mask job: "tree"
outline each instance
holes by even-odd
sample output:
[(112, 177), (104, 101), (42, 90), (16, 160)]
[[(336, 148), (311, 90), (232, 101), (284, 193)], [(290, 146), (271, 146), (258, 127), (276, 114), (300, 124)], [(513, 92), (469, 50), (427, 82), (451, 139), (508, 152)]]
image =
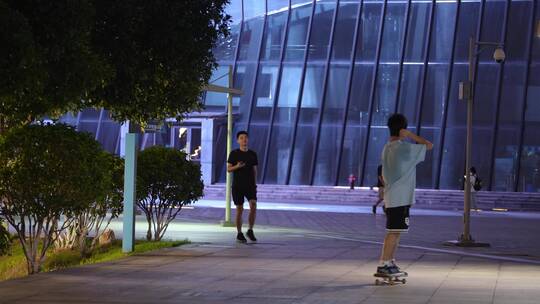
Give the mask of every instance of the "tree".
[(111, 77), (112, 70), (101, 57), (94, 53), (91, 43), (91, 36), (95, 18), (94, 9), (91, 0), (71, 0), (59, 1), (37, 0), (0, 0), (0, 73), (0, 104), (2, 108), (0, 115), (0, 131), (22, 124), (28, 124), (45, 116), (58, 116), (66, 112), (79, 110), (92, 104), (90, 93), (105, 83)]
[(89, 134), (76, 132), (73, 128), (58, 123), (58, 125), (29, 125), (7, 131), (0, 139), (0, 198), (0, 212), (15, 230), (27, 259), (28, 273), (39, 272), (47, 250), (54, 241), (55, 236), (73, 221), (75, 215), (88, 208), (90, 203), (98, 200), (106, 194), (103, 184), (107, 177), (101, 146)]
[(94, 0), (97, 18), (94, 33), (94, 45), (97, 52), (114, 69), (114, 77), (102, 88), (97, 88), (95, 100), (101, 101), (96, 104), (112, 111), (113, 116), (120, 121), (129, 120), (142, 125), (151, 120), (159, 120), (172, 117), (181, 117), (184, 113), (200, 109), (201, 105), (199, 99), (202, 86), (207, 83), (216, 64), (214, 57), (211, 51), (220, 36), (228, 35), (229, 16), (224, 13), (224, 7), (228, 0), (206, 0), (188, 1), (166, 0)]
[[(118, 217), (123, 212), (123, 179), (124, 163), (122, 159), (106, 152), (102, 150), (103, 163), (105, 175), (101, 182), (104, 189), (104, 195), (97, 200), (90, 203), (86, 209), (82, 209), (78, 213), (74, 214), (74, 219), (64, 231), (60, 232), (56, 239), (55, 246), (58, 249), (79, 249), (81, 256), (85, 256), (98, 246), (99, 239), (109, 226), (112, 220)], [(87, 242), (87, 238), (90, 233), (94, 236), (91, 242)]]
[(159, 147), (155, 146), (145, 150), (140, 153), (138, 161), (137, 182), (137, 205), (144, 213), (148, 223), (147, 240), (154, 240), (159, 241), (165, 233), (169, 224), (178, 214), (184, 206), (192, 203), (203, 195), (203, 183), (201, 179), (200, 166), (187, 160), (187, 155), (183, 152), (171, 148)]

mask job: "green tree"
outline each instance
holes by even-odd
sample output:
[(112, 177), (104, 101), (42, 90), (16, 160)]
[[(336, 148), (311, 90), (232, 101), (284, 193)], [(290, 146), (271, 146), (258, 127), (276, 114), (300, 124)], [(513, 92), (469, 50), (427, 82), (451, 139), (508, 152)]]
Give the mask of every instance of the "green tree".
[[(96, 200), (88, 204), (87, 208), (80, 210), (73, 215), (74, 219), (64, 231), (60, 232), (56, 239), (55, 246), (58, 249), (78, 249), (83, 257), (97, 247), (100, 237), (110, 225), (111, 221), (119, 216), (123, 210), (123, 187), (124, 161), (119, 157), (102, 150), (102, 165), (105, 173), (101, 182), (103, 189), (103, 195)], [(92, 242), (88, 242), (87, 239), (89, 235), (93, 236)]]
[(224, 12), (224, 7), (228, 0), (206, 0), (188, 1), (166, 0), (94, 0), (97, 18), (94, 33), (94, 45), (97, 53), (113, 67), (114, 77), (107, 85), (96, 91), (97, 100), (101, 101), (95, 105), (110, 109), (117, 120), (130, 120), (142, 125), (151, 120), (160, 120), (171, 117), (181, 117), (184, 113), (199, 109), (201, 105), (199, 101), (202, 86), (207, 83), (216, 64), (214, 57), (211, 51), (220, 36), (228, 34), (229, 17)]
[(0, 114), (0, 131), (10, 127), (29, 123), (44, 116), (58, 116), (68, 111), (75, 111), (92, 104), (92, 92), (105, 83), (111, 77), (112, 70), (101, 57), (94, 52), (91, 42), (92, 30), (95, 24), (95, 13), (92, 0), (69, 0), (59, 1), (37, 0), (0, 0), (0, 71), (2, 76), (0, 82), (0, 103), (2, 107)]
[(175, 149), (155, 146), (145, 150), (140, 153), (138, 161), (137, 182), (137, 205), (144, 213), (148, 223), (147, 240), (154, 240), (159, 241), (165, 233), (169, 224), (179, 213), (185, 205), (191, 204), (203, 195), (203, 190), (204, 186), (201, 177), (200, 166), (187, 160), (187, 155), (183, 152)]
[(0, 198), (0, 212), (15, 230), (27, 259), (28, 270), (30, 274), (39, 272), (47, 250), (54, 241), (56, 235), (66, 227), (75, 219), (75, 215), (88, 208), (90, 203), (97, 201), (106, 195), (103, 181), (108, 178), (101, 147), (88, 133), (80, 133), (65, 125), (57, 125), (30, 125), (19, 128), (12, 128), (0, 138)]

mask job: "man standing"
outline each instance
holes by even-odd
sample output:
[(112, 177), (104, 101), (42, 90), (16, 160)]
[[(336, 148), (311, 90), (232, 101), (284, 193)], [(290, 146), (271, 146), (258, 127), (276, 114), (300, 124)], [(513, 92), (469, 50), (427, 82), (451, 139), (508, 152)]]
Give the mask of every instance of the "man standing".
[(237, 241), (241, 243), (246, 243), (247, 241), (242, 232), (242, 221), (244, 198), (249, 201), (250, 206), (249, 221), (249, 228), (247, 232), (248, 238), (253, 242), (257, 241), (254, 234), (253, 229), (256, 217), (257, 188), (256, 184), (258, 160), (257, 155), (254, 151), (248, 149), (248, 133), (245, 131), (239, 131), (236, 137), (240, 148), (232, 151), (228, 157), (227, 166), (227, 171), (233, 173), (232, 194), (234, 203), (236, 207)]
[[(394, 255), (400, 239), (401, 233), (408, 231), (409, 225), (409, 210), (415, 199), (414, 193), (416, 184), (416, 166), (425, 159), (426, 150), (433, 149), (433, 144), (425, 139), (407, 130), (407, 119), (402, 114), (393, 114), (388, 120), (387, 124), (390, 132), (390, 139), (383, 148), (382, 157), (382, 173), (385, 185), (384, 196), (384, 201), (386, 208), (387, 223), (386, 224), (386, 232), (380, 260), (380, 265), (377, 269), (377, 275), (385, 276), (400, 275), (406, 275), (395, 263)], [(414, 144), (406, 141), (407, 138), (415, 142)]]

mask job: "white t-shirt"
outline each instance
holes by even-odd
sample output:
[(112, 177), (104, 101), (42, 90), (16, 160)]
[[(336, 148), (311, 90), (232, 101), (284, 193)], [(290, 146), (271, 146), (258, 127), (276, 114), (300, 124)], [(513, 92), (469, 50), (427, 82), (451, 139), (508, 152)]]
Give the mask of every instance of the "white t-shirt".
[(385, 182), (384, 200), (386, 208), (405, 206), (414, 204), (415, 200), (416, 174), (416, 165), (425, 159), (426, 149), (426, 145), (422, 144), (414, 144), (400, 140), (387, 142), (383, 149), (382, 158), (383, 177)]

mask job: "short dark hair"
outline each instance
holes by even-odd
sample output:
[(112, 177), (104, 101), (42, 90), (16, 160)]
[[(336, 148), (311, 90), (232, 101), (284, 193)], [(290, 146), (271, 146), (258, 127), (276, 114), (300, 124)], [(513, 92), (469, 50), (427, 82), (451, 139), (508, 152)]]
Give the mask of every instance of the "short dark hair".
[(470, 172), (474, 174), (478, 173), (477, 172), (475, 167), (474, 166), (470, 168)]
[(236, 135), (237, 140), (241, 135), (245, 135), (249, 137), (248, 132), (246, 131), (239, 131)]
[(399, 136), (400, 130), (403, 129), (407, 129), (407, 120), (405, 116), (401, 114), (397, 113), (396, 113), (392, 115), (391, 115), (388, 120), (387, 125), (389, 129), (391, 137), (392, 136)]

